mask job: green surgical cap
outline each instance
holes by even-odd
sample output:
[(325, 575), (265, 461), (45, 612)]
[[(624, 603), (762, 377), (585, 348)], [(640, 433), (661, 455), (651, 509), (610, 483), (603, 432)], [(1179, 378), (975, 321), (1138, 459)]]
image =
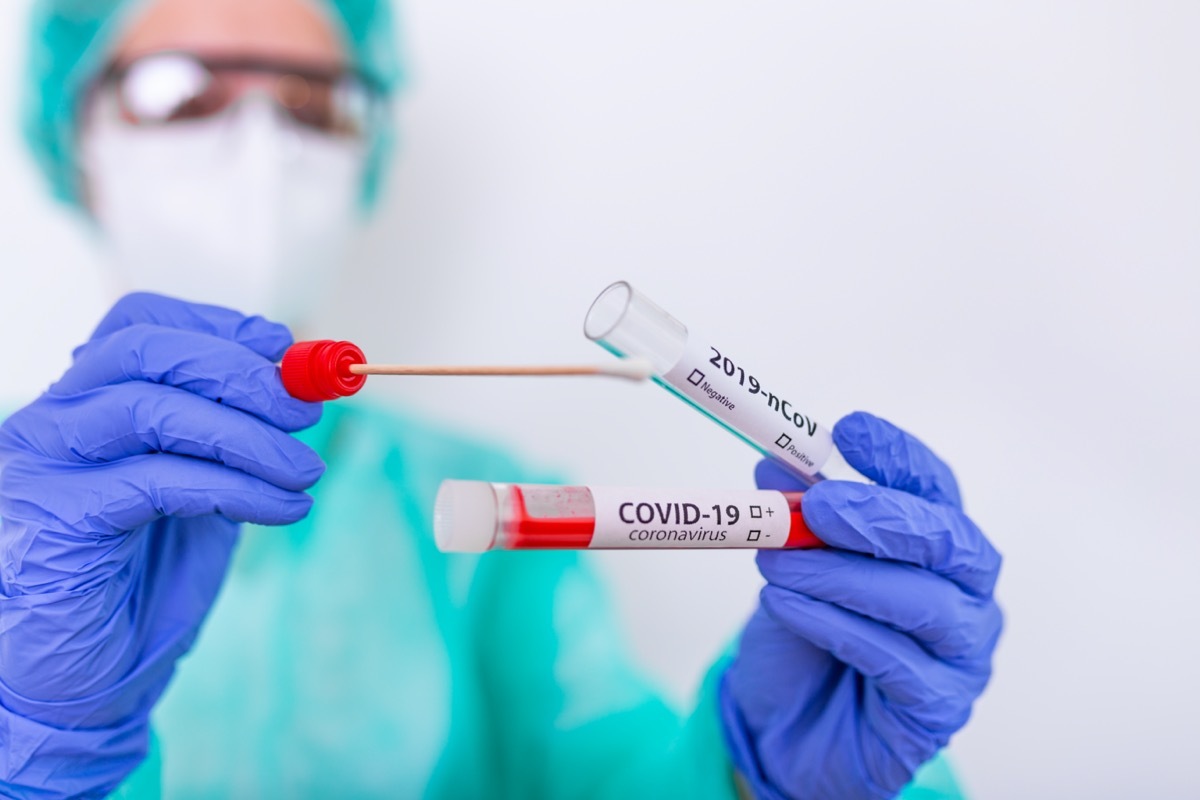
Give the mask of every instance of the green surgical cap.
[[(147, 0), (33, 0), (22, 117), (24, 137), (57, 198), (72, 205), (80, 206), (77, 128), (84, 95), (97, 73), (106, 66), (109, 50), (128, 16)], [(321, 0), (342, 23), (353, 62), (390, 95), (399, 87), (402, 75), (389, 0)], [(364, 186), (364, 205), (370, 207), (376, 195), (393, 140), (387, 119), (373, 141)]]

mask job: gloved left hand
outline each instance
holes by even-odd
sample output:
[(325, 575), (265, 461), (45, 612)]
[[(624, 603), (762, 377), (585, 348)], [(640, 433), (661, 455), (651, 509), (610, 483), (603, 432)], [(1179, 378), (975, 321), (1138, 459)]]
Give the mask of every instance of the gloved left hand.
[(293, 340), (286, 327), (229, 310), (137, 293), (120, 300), (75, 357), (73, 365), (50, 390), (0, 424), (0, 796), (28, 798), (99, 797), (112, 790), (141, 760), (147, 749), (150, 711), (169, 681), (177, 659), (190, 648), (220, 586), (242, 523), (286, 525), (305, 517), (313, 500), (304, 493), (325, 470), (319, 455), (288, 433), (316, 423), (322, 409), (287, 396), (274, 363)]
[[(963, 512), (957, 484), (949, 468), (918, 440), (880, 419), (861, 412), (846, 417), (834, 427), (834, 440), (849, 464), (879, 485), (830, 480), (818, 483), (806, 492), (801, 508), (807, 525), (832, 549), (807, 551), (760, 551), (757, 562), (766, 580), (759, 607), (744, 630), (738, 654), (721, 684), (722, 717), (734, 764), (760, 799), (847, 800), (894, 797), (968, 719), (972, 705), (990, 678), (992, 654), (1001, 632), (1002, 615), (992, 595), (1002, 559), (976, 525)], [(761, 489), (795, 490), (803, 487), (774, 463), (764, 461), (756, 473)]]

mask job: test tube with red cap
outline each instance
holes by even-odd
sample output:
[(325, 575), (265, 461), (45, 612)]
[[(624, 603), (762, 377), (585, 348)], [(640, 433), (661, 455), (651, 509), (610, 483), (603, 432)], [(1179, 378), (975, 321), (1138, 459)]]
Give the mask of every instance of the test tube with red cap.
[(801, 510), (803, 493), (762, 490), (717, 490), (630, 488), (499, 483), (449, 480), (442, 482), (435, 504), (434, 529), (437, 545), (443, 552), (481, 552), (492, 550), (581, 549), (768, 549), (823, 547), (823, 543), (806, 527)]

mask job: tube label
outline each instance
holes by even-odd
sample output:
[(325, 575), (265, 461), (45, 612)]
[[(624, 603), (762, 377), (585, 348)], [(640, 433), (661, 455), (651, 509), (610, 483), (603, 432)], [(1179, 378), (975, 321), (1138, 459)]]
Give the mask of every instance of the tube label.
[(833, 447), (832, 435), (789, 399), (773, 390), (778, 387), (768, 387), (724, 351), (689, 337), (684, 355), (661, 379), (703, 411), (759, 446), (763, 451), (805, 476), (811, 476), (819, 471), (831, 454)]
[(788, 500), (781, 492), (762, 490), (728, 491), (598, 487), (589, 487), (595, 507), (595, 528), (589, 547), (607, 549), (668, 548), (783, 548), (787, 542), (792, 525)]

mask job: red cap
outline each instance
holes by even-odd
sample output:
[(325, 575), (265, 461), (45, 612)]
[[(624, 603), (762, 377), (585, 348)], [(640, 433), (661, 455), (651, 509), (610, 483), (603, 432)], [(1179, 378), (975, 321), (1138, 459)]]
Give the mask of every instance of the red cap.
[(316, 340), (296, 343), (285, 352), (281, 364), (281, 377), (285, 388), (290, 395), (303, 401), (318, 402), (352, 395), (358, 392), (366, 382), (366, 376), (353, 374), (348, 370), (351, 364), (366, 364), (366, 359), (361, 349), (348, 341)]

